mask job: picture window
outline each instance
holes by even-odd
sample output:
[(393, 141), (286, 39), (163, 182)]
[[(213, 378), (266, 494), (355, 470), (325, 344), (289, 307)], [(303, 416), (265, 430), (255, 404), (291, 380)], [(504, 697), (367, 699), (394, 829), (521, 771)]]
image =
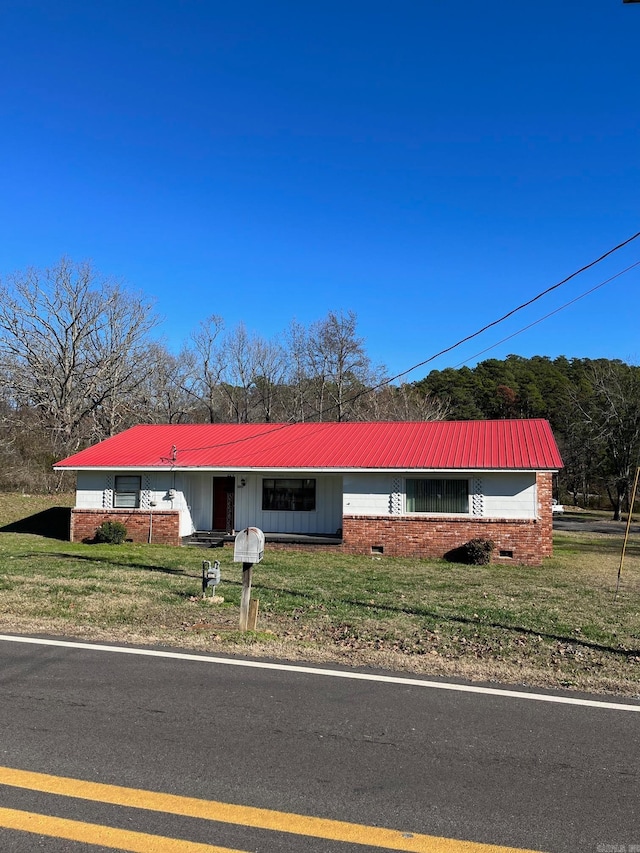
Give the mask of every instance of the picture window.
[(316, 507), (316, 480), (305, 478), (263, 478), (262, 503), (262, 511), (314, 511)]
[(423, 479), (406, 479), (406, 512), (411, 513), (424, 513), (469, 514), (469, 487), (468, 480), (462, 479), (425, 478)]

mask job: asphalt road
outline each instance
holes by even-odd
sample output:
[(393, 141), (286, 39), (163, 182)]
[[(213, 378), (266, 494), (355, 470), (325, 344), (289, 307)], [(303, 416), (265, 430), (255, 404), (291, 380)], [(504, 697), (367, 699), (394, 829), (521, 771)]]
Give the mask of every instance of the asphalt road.
[[(2, 767), (210, 800), (450, 838), (561, 853), (604, 850), (608, 844), (640, 849), (640, 826), (637, 816), (640, 757), (640, 713), (601, 707), (586, 707), (401, 684), (326, 677), (307, 672), (245, 668), (198, 660), (167, 659), (0, 641), (0, 807), (218, 845), (245, 851), (363, 851), (379, 849), (229, 823), (216, 823), (142, 809), (133, 793), (130, 809), (3, 784)], [(0, 828), (1, 853), (100, 851), (105, 848)]]
[[(587, 532), (603, 534), (609, 534), (624, 537), (627, 524), (626, 520), (617, 522), (607, 519), (595, 519), (592, 517), (582, 517), (579, 515), (572, 515), (558, 514), (553, 516), (553, 526), (554, 530), (582, 532)], [(630, 533), (635, 534), (640, 533), (640, 524), (632, 523), (629, 529)]]

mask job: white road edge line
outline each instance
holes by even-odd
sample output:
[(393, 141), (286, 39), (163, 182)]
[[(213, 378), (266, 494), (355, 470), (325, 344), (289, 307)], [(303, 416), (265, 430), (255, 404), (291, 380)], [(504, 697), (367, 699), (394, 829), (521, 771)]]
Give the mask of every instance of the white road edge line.
[(423, 679), (327, 669), (289, 664), (279, 664), (247, 659), (231, 659), (185, 653), (77, 642), (0, 634), (0, 641), (67, 648), (81, 650), (164, 658), (222, 665), (252, 668), (364, 681), (410, 686), (544, 702), (622, 711), (640, 712), (640, 704), (629, 704), (562, 696), (452, 683), (431, 681)]

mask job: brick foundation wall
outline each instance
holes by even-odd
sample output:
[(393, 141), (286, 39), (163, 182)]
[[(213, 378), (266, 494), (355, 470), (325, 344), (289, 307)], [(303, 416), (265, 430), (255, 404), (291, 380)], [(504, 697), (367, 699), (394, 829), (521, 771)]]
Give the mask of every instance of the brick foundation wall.
[(491, 539), (495, 544), (492, 562), (506, 561), (532, 565), (540, 564), (544, 555), (541, 548), (541, 528), (539, 523), (533, 520), (477, 519), (472, 521), (453, 517), (446, 518), (380, 517), (351, 516), (343, 518), (343, 552), (353, 554), (364, 554), (379, 553), (389, 556), (424, 558), (434, 557), (441, 558), (475, 538)]
[[(149, 542), (150, 512), (137, 510), (118, 510), (76, 509), (71, 510), (71, 518), (70, 537), (71, 541), (85, 541), (92, 540), (98, 527), (105, 521), (119, 521), (125, 525), (127, 532), (127, 539), (137, 543), (145, 543)], [(153, 510), (151, 542), (156, 544), (181, 545), (181, 540), (179, 534), (179, 513), (175, 510)]]

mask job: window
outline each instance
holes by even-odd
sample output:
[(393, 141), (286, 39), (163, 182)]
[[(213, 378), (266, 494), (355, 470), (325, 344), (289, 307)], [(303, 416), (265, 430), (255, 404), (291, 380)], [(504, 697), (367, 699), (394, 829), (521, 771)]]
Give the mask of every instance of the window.
[(140, 504), (141, 476), (120, 475), (115, 477), (114, 502), (113, 501), (114, 508), (138, 508)]
[(315, 511), (316, 493), (316, 480), (299, 478), (264, 478), (263, 483), (262, 506), (263, 511)]
[(406, 512), (443, 513), (469, 513), (469, 488), (467, 479), (406, 479)]

